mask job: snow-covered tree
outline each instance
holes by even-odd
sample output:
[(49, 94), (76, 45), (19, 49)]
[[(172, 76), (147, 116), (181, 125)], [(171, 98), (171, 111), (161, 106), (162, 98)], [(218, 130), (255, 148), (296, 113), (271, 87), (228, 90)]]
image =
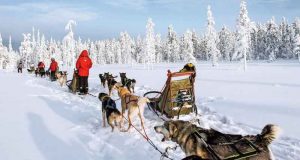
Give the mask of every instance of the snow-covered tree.
[(23, 38), (24, 38), (23, 42), (21, 42), (21, 45), (19, 49), (21, 56), (22, 62), (23, 60), (26, 67), (27, 67), (32, 63), (30, 59), (29, 60), (31, 53), (32, 55), (31, 39), (31, 34), (27, 33), (28, 34), (23, 34)]
[(250, 51), (250, 34), (251, 24), (250, 19), (248, 16), (248, 12), (246, 7), (246, 3), (245, 1), (241, 1), (240, 9), (240, 13), (237, 22), (237, 33), (235, 47), (235, 51), (233, 57), (234, 60), (238, 60), (243, 58), (244, 64), (244, 70), (248, 69), (247, 68), (247, 57)]
[(192, 31), (192, 35), (193, 49), (194, 53), (193, 54), (197, 60), (198, 57), (197, 56), (201, 54), (200, 44), (200, 40), (195, 30)]
[(133, 41), (130, 36), (127, 32), (121, 32), (120, 35), (120, 39), (121, 51), (122, 63), (124, 64), (128, 64), (133, 62), (132, 59), (132, 45)]
[(295, 36), (294, 47), (294, 54), (298, 56), (299, 63), (300, 61), (300, 34), (298, 34)]
[(0, 66), (1, 70), (3, 67), (3, 63), (5, 59), (6, 51), (3, 45), (1, 32), (0, 34)]
[(154, 28), (155, 24), (153, 23), (151, 18), (149, 18), (146, 27), (146, 33), (145, 44), (144, 53), (145, 57), (143, 57), (143, 61), (145, 65), (146, 63), (149, 70), (150, 67), (153, 68), (153, 63), (154, 63), (156, 58), (155, 55), (155, 39)]
[(234, 34), (225, 26), (224, 26), (219, 33), (219, 40), (218, 47), (223, 60), (228, 61), (233, 60), (231, 59), (234, 49), (234, 43), (235, 39), (234, 38)]
[[(253, 38), (252, 45), (252, 52), (254, 53), (253, 58), (257, 60), (268, 59), (268, 58), (265, 53), (265, 49), (267, 48), (266, 41), (266, 30), (267, 30), (265, 25), (258, 23), (256, 27), (257, 28), (255, 32), (252, 35), (252, 40)], [(254, 36), (256, 37), (253, 37)]]
[(205, 35), (201, 35), (199, 38), (198, 43), (198, 51), (196, 51), (196, 55), (195, 55), (197, 59), (202, 60), (207, 60), (205, 61), (209, 60), (209, 58), (207, 54), (207, 39)]
[(164, 51), (165, 55), (164, 59), (168, 62), (178, 62), (180, 59), (179, 51), (180, 51), (179, 45), (176, 32), (174, 30), (172, 25), (169, 25), (168, 30), (168, 32)]
[(73, 69), (75, 65), (75, 61), (77, 58), (77, 54), (79, 54), (78, 52), (76, 55), (75, 50), (75, 42), (74, 37), (73, 28), (76, 24), (76, 21), (72, 20), (69, 20), (66, 26), (65, 25), (65, 30), (69, 32), (68, 33), (63, 39), (63, 54), (64, 52), (63, 61), (63, 65), (67, 67), (72, 67)]
[[(236, 31), (232, 31), (224, 26), (218, 33), (214, 27), (214, 20), (209, 6), (208, 9), (207, 29), (205, 33), (199, 34), (195, 31), (188, 31), (182, 35), (177, 35), (171, 24), (168, 28), (167, 37), (162, 39), (159, 35), (154, 33), (154, 24), (150, 18), (146, 26), (146, 34), (143, 39), (139, 36), (133, 37), (126, 32), (121, 32), (119, 37), (114, 39), (93, 41), (89, 40), (75, 39), (73, 29), (76, 24), (74, 20), (69, 21), (65, 28), (69, 32), (62, 41), (52, 39), (48, 40), (39, 30), (32, 29), (32, 34), (24, 34), (24, 39), (19, 48), (20, 56), (20, 60), (24, 61), (25, 67), (32, 63), (37, 64), (38, 60), (43, 60), (47, 66), (50, 62), (50, 58), (53, 57), (58, 61), (62, 70), (75, 65), (75, 61), (82, 50), (87, 49), (94, 64), (106, 64), (119, 63), (126, 64), (141, 63), (150, 68), (155, 63), (164, 61), (168, 62), (191, 61), (196, 62), (196, 59), (201, 60), (212, 60), (214, 66), (217, 64), (217, 60), (221, 59), (226, 61), (237, 60), (244, 60), (244, 66), (245, 70), (247, 59), (274, 60), (278, 58), (289, 59), (298, 57), (298, 42), (300, 31), (300, 21), (298, 17), (291, 25), (283, 17), (283, 21), (277, 26), (273, 18), (265, 24), (256, 23), (251, 23), (246, 8), (246, 3), (242, 0), (240, 14), (238, 18)], [(17, 57), (14, 53), (10, 39), (8, 49), (3, 45), (0, 55), (2, 68), (3, 61), (6, 67)]]
[(270, 61), (274, 61), (279, 50), (279, 37), (278, 28), (275, 22), (274, 16), (267, 24), (266, 26), (267, 30), (266, 35), (266, 51), (265, 53), (267, 54)]
[(188, 29), (184, 35), (183, 40), (183, 46), (182, 50), (184, 57), (184, 61), (190, 63), (194, 63), (194, 64), (196, 63), (196, 59), (193, 54), (194, 53), (193, 48), (192, 36), (192, 32), (189, 30)]
[(294, 24), (293, 22), (293, 27), (295, 31), (295, 35), (300, 34), (300, 18), (298, 17), (296, 17), (295, 20)]
[(163, 52), (162, 44), (161, 35), (159, 34), (158, 33), (155, 37), (155, 56), (156, 60), (155, 58), (155, 63), (159, 63), (162, 62), (163, 58), (162, 54)]
[[(90, 58), (94, 60), (96, 60), (97, 56), (97, 52), (96, 47), (93, 41), (92, 43), (91, 41), (89, 49)], [(98, 61), (95, 61), (95, 65), (97, 62)]]
[(134, 51), (135, 54), (134, 55), (135, 58), (137, 63), (143, 63), (142, 60), (143, 53), (144, 43), (141, 37), (138, 35), (136, 39)]
[(288, 23), (285, 17), (283, 17), (282, 21), (279, 26), (280, 38), (279, 54), (278, 57), (281, 58), (289, 58), (293, 57), (292, 45), (291, 40), (291, 27)]
[(19, 57), (18, 55), (13, 49), (12, 44), (12, 40), (10, 35), (9, 37), (9, 41), (8, 54), (8, 58), (7, 62), (8, 62), (7, 68), (10, 69), (15, 69), (17, 65), (18, 59), (19, 61)]
[(218, 65), (218, 59), (220, 56), (220, 52), (217, 46), (219, 40), (216, 31), (214, 27), (215, 23), (212, 13), (211, 8), (212, 7), (208, 6), (207, 11), (207, 28), (206, 32), (207, 44), (207, 53), (211, 58), (212, 62), (212, 66), (214, 66)]
[(17, 64), (17, 62), (20, 58), (13, 49), (12, 47), (11, 40), (11, 35), (9, 38), (9, 47), (5, 47), (7, 46), (3, 45), (2, 36), (0, 32), (0, 69), (15, 69)]

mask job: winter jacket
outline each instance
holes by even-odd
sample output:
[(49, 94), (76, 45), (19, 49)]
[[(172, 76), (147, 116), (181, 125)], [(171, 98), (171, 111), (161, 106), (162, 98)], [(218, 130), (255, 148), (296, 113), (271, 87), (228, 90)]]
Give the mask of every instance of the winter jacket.
[(54, 60), (52, 60), (49, 68), (51, 72), (55, 72), (58, 68), (58, 65), (56, 61)]
[(88, 51), (87, 50), (83, 50), (80, 55), (76, 63), (76, 67), (79, 72), (78, 71), (78, 75), (83, 77), (88, 76), (89, 76), (89, 70), (92, 66), (92, 62), (88, 55)]
[(19, 63), (18, 66), (18, 68), (23, 68), (23, 64), (21, 63)]
[(43, 62), (39, 62), (38, 67), (40, 69), (45, 68), (45, 64)]

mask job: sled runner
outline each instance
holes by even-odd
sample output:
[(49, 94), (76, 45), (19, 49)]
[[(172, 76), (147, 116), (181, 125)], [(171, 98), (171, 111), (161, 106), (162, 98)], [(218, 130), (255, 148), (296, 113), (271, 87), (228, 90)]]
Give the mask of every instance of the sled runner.
[(78, 90), (79, 92), (79, 82), (78, 71), (74, 70), (73, 77), (73, 79), (72, 80), (68, 80), (66, 83), (66, 84), (68, 87), (70, 91), (71, 92), (75, 94)]
[(172, 73), (169, 69), (167, 75), (167, 80), (164, 87), (163, 86), (162, 92), (156, 91), (151, 91), (144, 94), (144, 97), (147, 97), (152, 102), (147, 105), (152, 110), (159, 116), (159, 111), (161, 115), (165, 114), (168, 118), (172, 118), (176, 116), (185, 115), (194, 112), (197, 114), (197, 109), (195, 104), (194, 83), (195, 72), (176, 72)]

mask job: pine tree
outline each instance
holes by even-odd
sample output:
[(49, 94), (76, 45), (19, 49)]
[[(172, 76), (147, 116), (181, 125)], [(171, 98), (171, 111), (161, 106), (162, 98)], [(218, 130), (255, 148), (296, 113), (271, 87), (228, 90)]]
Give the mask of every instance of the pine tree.
[(193, 54), (197, 60), (198, 57), (197, 57), (200, 53), (201, 55), (200, 44), (200, 40), (195, 30), (192, 31), (192, 35), (193, 49), (194, 53)]
[(3, 68), (3, 63), (5, 55), (5, 52), (2, 40), (2, 36), (0, 32), (0, 68)]
[(155, 58), (155, 63), (161, 63), (163, 59), (162, 53), (163, 51), (162, 44), (161, 35), (159, 34), (158, 33), (155, 37), (155, 54), (156, 60)]
[[(96, 47), (94, 43), (95, 42), (91, 42), (90, 44), (89, 51), (90, 57), (92, 60), (96, 60), (97, 56), (97, 52)], [(95, 64), (97, 64), (97, 61), (94, 61)]]
[(294, 44), (294, 54), (298, 56), (299, 64), (300, 62), (300, 33), (298, 34), (296, 34)]
[(75, 52), (75, 42), (74, 37), (73, 28), (76, 24), (77, 23), (73, 20), (69, 20), (66, 26), (65, 25), (65, 30), (69, 32), (68, 33), (64, 38), (63, 40), (64, 56), (65, 54), (63, 61), (64, 59), (64, 65), (67, 67), (75, 68), (75, 61), (77, 58), (77, 56)]
[(214, 27), (215, 23), (211, 10), (211, 8), (212, 7), (208, 6), (207, 13), (207, 29), (206, 33), (207, 43), (207, 53), (211, 58), (212, 62), (212, 66), (217, 66), (218, 64), (218, 59), (220, 55), (220, 52), (218, 48), (217, 49), (217, 44), (219, 40), (217, 36), (217, 35), (216, 31)]
[(222, 59), (226, 61), (230, 61), (234, 50), (234, 40), (235, 42), (234, 36), (229, 29), (225, 26), (224, 25), (219, 33), (219, 39), (218, 48), (222, 57)]
[(98, 41), (96, 42), (97, 50), (97, 60), (96, 58), (97, 64), (105, 64), (106, 61), (104, 56), (105, 52), (104, 54), (105, 48), (105, 42), (103, 41)]
[(203, 35), (199, 38), (198, 51), (199, 49), (198, 54), (196, 54), (197, 59), (202, 60), (206, 60), (206, 62), (209, 58), (207, 52), (207, 39), (205, 35)]
[(32, 53), (31, 40), (30, 41), (31, 37), (31, 34), (27, 33), (29, 34), (23, 34), (24, 39), (22, 43), (21, 41), (21, 45), (19, 49), (21, 56), (22, 62), (23, 60), (26, 67), (27, 67), (32, 63), (29, 58)]
[(243, 58), (244, 64), (244, 69), (246, 72), (247, 66), (247, 55), (249, 54), (250, 50), (250, 45), (251, 47), (250, 41), (251, 39), (250, 34), (251, 24), (250, 20), (248, 16), (248, 12), (246, 8), (246, 3), (245, 1), (241, 1), (239, 19), (238, 17), (237, 26), (237, 34), (235, 46), (235, 51), (233, 57), (234, 60), (238, 60)]
[(189, 30), (188, 29), (184, 35), (183, 40), (183, 49), (184, 61), (190, 63), (194, 63), (194, 64), (196, 63), (196, 59), (193, 54), (194, 53), (193, 48), (192, 36), (192, 32)]
[(9, 61), (9, 56), (8, 52), (7, 47), (6, 47), (3, 45), (1, 33), (0, 34), (0, 68), (3, 69), (7, 69), (7, 68)]
[(176, 32), (174, 30), (172, 25), (169, 25), (168, 29), (168, 33), (166, 42), (165, 49), (164, 48), (165, 55), (164, 59), (168, 62), (178, 62), (180, 59), (179, 51), (180, 51), (179, 45)]
[(147, 64), (148, 70), (150, 67), (153, 68), (153, 63), (154, 63), (156, 58), (155, 55), (155, 39), (154, 28), (155, 24), (153, 23), (151, 18), (149, 18), (146, 27), (146, 32), (145, 47), (144, 52), (146, 57), (144, 57), (144, 64)]
[(251, 44), (253, 45), (253, 48), (252, 49), (255, 55), (254, 54), (254, 59), (258, 60), (267, 59), (267, 57), (265, 53), (266, 45), (266, 26), (262, 24), (258, 23), (256, 29), (257, 27), (256, 33), (256, 37), (255, 44)]
[(121, 47), (122, 63), (124, 64), (128, 64), (132, 63), (132, 44), (133, 42), (130, 36), (127, 32), (121, 32), (120, 35), (120, 41), (119, 39)]
[(296, 17), (295, 20), (294, 24), (293, 22), (293, 27), (295, 31), (295, 35), (300, 34), (300, 18), (298, 17)]
[(134, 57), (135, 57), (137, 63), (143, 63), (142, 61), (143, 51), (143, 47), (144, 43), (141, 37), (139, 36), (141, 35), (138, 35), (136, 41), (135, 49), (134, 53), (135, 53)]
[(266, 49), (265, 53), (267, 54), (270, 61), (274, 61), (276, 58), (277, 53), (278, 55), (279, 47), (279, 37), (278, 28), (275, 22), (274, 16), (267, 24), (266, 41)]
[(279, 24), (280, 36), (280, 40), (279, 53), (278, 57), (287, 59), (292, 57), (293, 55), (292, 49), (291, 36), (291, 28), (288, 23), (284, 16), (280, 25)]

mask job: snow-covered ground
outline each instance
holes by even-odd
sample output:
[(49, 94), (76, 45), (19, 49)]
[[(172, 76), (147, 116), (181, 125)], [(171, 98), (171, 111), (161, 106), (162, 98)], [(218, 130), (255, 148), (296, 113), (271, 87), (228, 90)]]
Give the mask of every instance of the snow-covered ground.
[[(68, 159), (77, 160), (116, 159), (160, 159), (160, 154), (156, 151), (133, 129), (127, 133), (116, 131), (112, 133), (110, 128), (102, 128), (101, 123), (100, 101), (92, 96), (81, 98), (70, 93), (66, 87), (61, 88), (56, 82), (52, 83), (47, 79), (42, 79), (26, 73), (20, 74), (0, 70), (0, 127), (0, 159), (11, 160), (64, 160)], [(247, 73), (243, 71), (240, 64), (220, 64), (217, 68), (212, 68), (210, 63), (200, 62), (197, 66), (196, 93), (198, 110), (200, 111), (200, 121), (202, 127), (211, 127), (227, 133), (242, 134), (259, 134), (263, 126), (269, 123), (278, 124), (283, 130), (281, 137), (274, 142), (271, 146), (276, 159), (287, 160), (293, 160), (300, 159), (300, 142), (299, 138), (300, 106), (300, 64), (292, 61), (284, 62), (268, 63), (259, 62), (250, 64)], [(104, 72), (111, 72), (117, 75), (120, 72), (127, 72), (128, 77), (137, 79), (136, 91), (139, 96), (150, 90), (160, 90), (165, 83), (167, 70), (178, 71), (184, 64), (161, 64), (155, 66), (153, 70), (146, 70), (141, 66), (114, 65), (94, 66), (89, 79), (90, 85), (90, 93), (95, 94), (105, 91), (100, 85), (98, 74)], [(145, 115), (146, 132), (156, 145), (162, 150), (169, 146), (176, 146), (171, 142), (160, 142), (162, 137), (154, 132), (153, 127), (163, 122), (146, 108)], [(177, 159), (183, 158), (184, 154), (179, 148), (175, 151), (169, 151), (170, 157)], [(140, 129), (139, 122), (135, 121), (136, 126)]]

